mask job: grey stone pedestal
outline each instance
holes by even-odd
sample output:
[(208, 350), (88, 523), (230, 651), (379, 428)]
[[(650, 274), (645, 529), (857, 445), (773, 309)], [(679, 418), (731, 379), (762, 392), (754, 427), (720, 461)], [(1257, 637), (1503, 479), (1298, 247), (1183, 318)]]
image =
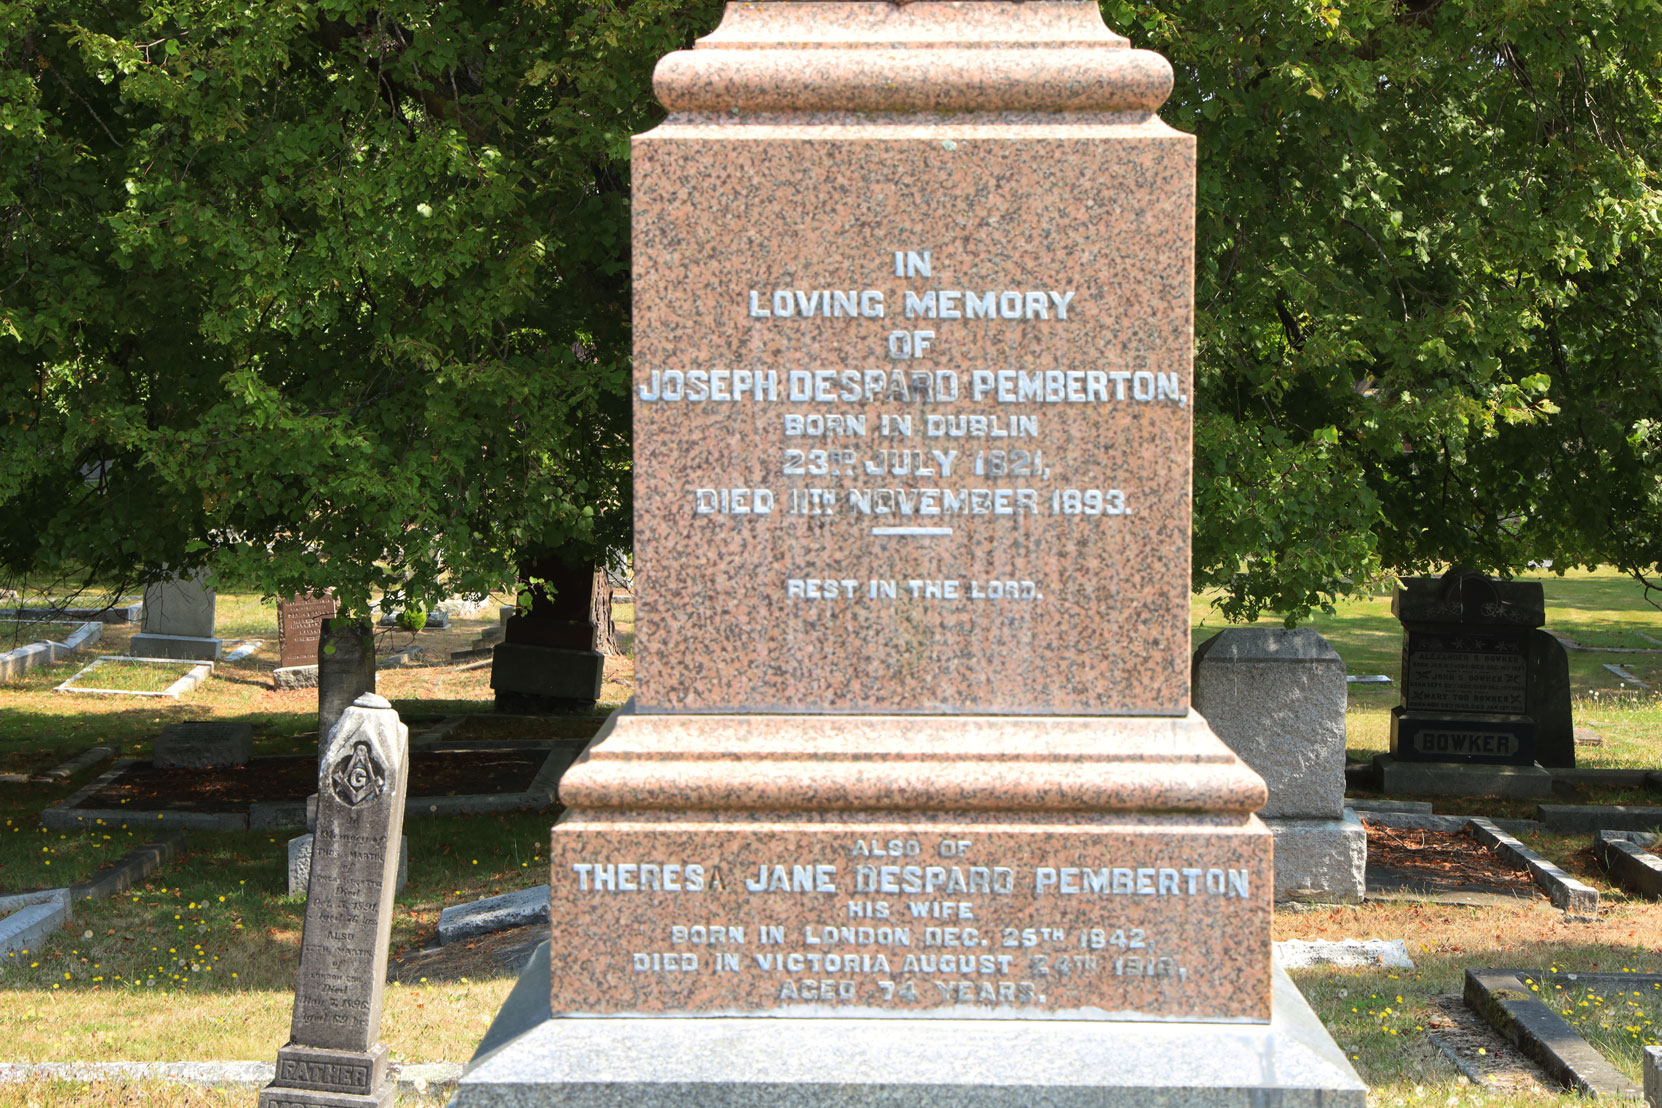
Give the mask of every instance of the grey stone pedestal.
[(1059, 1020), (728, 1018), (550, 1018), (546, 943), (537, 951), (460, 1080), (450, 1108), (759, 1108), (908, 1108), (949, 1104), (957, 1108), (1139, 1108), (1156, 1103), (1201, 1108), (1365, 1108), (1366, 1088), (1284, 971), (1274, 971), (1274, 1018), (1268, 1025)]
[(260, 1108), (287, 1108), (292, 1105), (322, 1108), (390, 1108), (396, 1098), (397, 1084), (389, 1079), (387, 1069), (388, 1047), (378, 1043), (366, 1051), (330, 1049), (289, 1044), (279, 1050), (274, 1083), (280, 1091), (261, 1092)]
[(1276, 875), (1276, 895), (1278, 899), (1320, 901), (1360, 901), (1364, 892), (1367, 842), (1366, 831), (1353, 811), (1346, 807), (1341, 819), (1271, 819), (1263, 821), (1273, 834)]
[(222, 639), (211, 638), (165, 635), (141, 632), (130, 638), (129, 653), (132, 657), (165, 659), (218, 661), (222, 656), (223, 650)]
[(1224, 630), (1201, 645), (1192, 660), (1193, 703), (1214, 730), (1266, 783), (1269, 799), (1259, 814), (1275, 837), (1275, 896), (1279, 900), (1356, 902), (1365, 895), (1366, 831), (1343, 806), (1347, 691), (1343, 661), (1323, 636), (1308, 630), (1237, 628)]

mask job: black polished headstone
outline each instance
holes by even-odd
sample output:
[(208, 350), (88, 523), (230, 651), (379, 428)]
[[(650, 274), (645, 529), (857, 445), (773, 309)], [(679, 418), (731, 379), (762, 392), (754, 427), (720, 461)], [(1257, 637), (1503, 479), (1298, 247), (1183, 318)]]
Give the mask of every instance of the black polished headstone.
[(1562, 644), (1545, 630), (1534, 630), (1529, 636), (1526, 672), (1527, 712), (1536, 722), (1536, 759), (1543, 767), (1568, 768), (1575, 766), (1575, 743), (1571, 699), (1571, 688), (1567, 653)]
[(1393, 602), (1393, 612), (1403, 624), (1402, 703), (1391, 714), (1391, 754), (1404, 761), (1574, 766), (1567, 665), (1561, 648), (1540, 628), (1545, 621), (1544, 591), (1539, 583), (1497, 581), (1458, 567), (1439, 578), (1403, 579)]

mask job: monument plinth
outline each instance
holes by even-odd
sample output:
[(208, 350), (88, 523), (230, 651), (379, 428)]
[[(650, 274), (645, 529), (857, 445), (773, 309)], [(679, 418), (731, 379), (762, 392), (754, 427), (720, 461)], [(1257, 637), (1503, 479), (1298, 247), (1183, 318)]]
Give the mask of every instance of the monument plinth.
[[(1106, 29), (1092, 2), (795, 2), (730, 3), (720, 29), (660, 63), (653, 85), (670, 118), (633, 142), (637, 692), (565, 776), (551, 851), (551, 940), (545, 968), (529, 971), (459, 1088), (457, 1104), (534, 1103), (1014, 1103), (1040, 1096), (1142, 1104), (1151, 1088), (1202, 1090), (1191, 1103), (1243, 1103), (1266, 1087), (1362, 1104), (1354, 1073), (1270, 965), (1271, 837), (1257, 817), (1265, 786), (1188, 707), (1194, 141), (1152, 114), (1171, 89), (1171, 67)], [(995, 1039), (1035, 1066), (984, 1048)]]

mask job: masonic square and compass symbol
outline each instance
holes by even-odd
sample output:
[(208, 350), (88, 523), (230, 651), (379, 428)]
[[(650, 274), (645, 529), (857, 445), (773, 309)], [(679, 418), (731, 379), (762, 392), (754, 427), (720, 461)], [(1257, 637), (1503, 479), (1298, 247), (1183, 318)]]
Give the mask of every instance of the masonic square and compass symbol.
[(336, 797), (351, 808), (381, 796), (386, 784), (385, 768), (376, 760), (369, 742), (360, 741), (353, 744), (352, 753), (337, 763), (331, 775), (331, 784)]

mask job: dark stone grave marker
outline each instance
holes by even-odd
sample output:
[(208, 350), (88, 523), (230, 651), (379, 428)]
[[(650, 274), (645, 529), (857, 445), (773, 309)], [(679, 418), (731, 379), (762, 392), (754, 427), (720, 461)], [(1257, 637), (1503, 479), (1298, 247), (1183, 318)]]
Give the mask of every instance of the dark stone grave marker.
[(1403, 625), (1402, 702), (1392, 713), (1391, 754), (1400, 761), (1562, 766), (1574, 765), (1573, 727), (1570, 716), (1567, 658), (1558, 642), (1540, 628), (1545, 621), (1543, 589), (1538, 583), (1496, 581), (1474, 572), (1455, 568), (1440, 578), (1404, 579), (1393, 602), (1393, 610)]

